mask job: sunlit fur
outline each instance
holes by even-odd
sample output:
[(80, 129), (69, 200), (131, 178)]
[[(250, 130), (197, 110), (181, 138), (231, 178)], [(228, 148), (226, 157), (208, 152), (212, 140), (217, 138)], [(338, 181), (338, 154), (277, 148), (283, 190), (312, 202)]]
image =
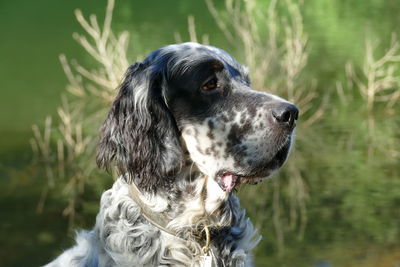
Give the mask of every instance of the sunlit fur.
[[(208, 225), (211, 233), (210, 255), (213, 259), (213, 266), (253, 266), (252, 251), (261, 238), (241, 208), (237, 197), (221, 185), (221, 173), (231, 172), (247, 181), (256, 182), (276, 171), (285, 161), (293, 140), (293, 126), (284, 127), (275, 121), (270, 112), (281, 105), (292, 105), (283, 99), (251, 89), (247, 69), (239, 64), (226, 52), (217, 48), (193, 43), (185, 43), (165, 47), (151, 53), (143, 62), (133, 64), (128, 70), (118, 94), (102, 127), (97, 158), (98, 166), (108, 169), (116, 165), (122, 175), (111, 188), (102, 194), (99, 213), (93, 230), (77, 234), (76, 245), (62, 254), (47, 266), (203, 266), (203, 247), (205, 243), (204, 225)], [(133, 182), (140, 191), (140, 198), (154, 214), (158, 214), (168, 221), (167, 232), (155, 226), (141, 214), (141, 209), (130, 196), (129, 188)], [(201, 89), (210, 76), (218, 79), (218, 86), (212, 92), (206, 92)]]

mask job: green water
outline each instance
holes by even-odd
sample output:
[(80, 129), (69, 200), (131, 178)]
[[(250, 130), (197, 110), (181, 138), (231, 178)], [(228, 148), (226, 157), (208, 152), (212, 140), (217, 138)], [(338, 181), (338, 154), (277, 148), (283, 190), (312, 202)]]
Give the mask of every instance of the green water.
[[(67, 81), (58, 60), (59, 54), (64, 53), (70, 58), (77, 58), (81, 63), (92, 64), (80, 46), (72, 39), (72, 32), (82, 32), (73, 15), (73, 9), (81, 8), (84, 14), (94, 13), (102, 17), (106, 1), (92, 0), (80, 1), (76, 0), (62, 1), (41, 0), (33, 1), (11, 0), (0, 0), (0, 180), (0, 192), (1, 196), (0, 209), (1, 218), (0, 227), (0, 266), (35, 266), (45, 263), (55, 252), (71, 241), (65, 233), (67, 223), (60, 213), (61, 208), (56, 199), (48, 199), (45, 213), (37, 215), (36, 208), (44, 179), (32, 180), (27, 169), (32, 156), (29, 144), (32, 124), (42, 124), (46, 116), (56, 114), (56, 108), (60, 103), (60, 93), (64, 91)], [(310, 0), (305, 2), (303, 9), (305, 29), (309, 36), (310, 62), (308, 72), (316, 76), (321, 86), (330, 84), (342, 75), (345, 62), (350, 59), (360, 63), (364, 50), (364, 39), (369, 36), (379, 39), (382, 44), (389, 44), (390, 34), (394, 31), (400, 34), (400, 2), (396, 0), (358, 0), (354, 1)], [(229, 49), (224, 42), (223, 36), (218, 30), (203, 1), (171, 1), (153, 0), (151, 1), (117, 1), (114, 19), (114, 27), (115, 31), (126, 30), (131, 31), (131, 48), (129, 52), (130, 57), (134, 62), (136, 55), (146, 53), (161, 46), (174, 42), (173, 32), (179, 32), (187, 39), (187, 15), (195, 15), (198, 33), (208, 33), (212, 44)]]

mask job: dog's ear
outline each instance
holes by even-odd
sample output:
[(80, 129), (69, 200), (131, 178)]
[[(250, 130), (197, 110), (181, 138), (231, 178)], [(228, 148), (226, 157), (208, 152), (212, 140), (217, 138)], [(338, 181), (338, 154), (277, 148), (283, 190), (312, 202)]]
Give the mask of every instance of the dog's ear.
[(142, 63), (136, 63), (127, 70), (124, 80), (120, 86), (118, 95), (114, 101), (101, 130), (101, 135), (97, 155), (97, 165), (108, 170), (113, 163), (117, 166), (120, 173), (130, 182), (134, 181), (136, 185), (148, 191), (156, 191), (159, 186), (166, 187), (172, 185), (175, 173), (181, 168), (182, 160), (182, 152), (179, 140), (179, 132), (175, 122), (164, 100), (162, 90), (162, 77), (151, 65), (147, 66)]

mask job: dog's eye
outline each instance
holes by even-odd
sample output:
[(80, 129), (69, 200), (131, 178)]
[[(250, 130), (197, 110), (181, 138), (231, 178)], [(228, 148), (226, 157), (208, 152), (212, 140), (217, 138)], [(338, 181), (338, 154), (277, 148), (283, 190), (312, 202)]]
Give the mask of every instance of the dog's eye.
[(203, 85), (202, 89), (206, 91), (214, 90), (215, 89), (219, 87), (217, 78), (214, 78), (210, 80)]

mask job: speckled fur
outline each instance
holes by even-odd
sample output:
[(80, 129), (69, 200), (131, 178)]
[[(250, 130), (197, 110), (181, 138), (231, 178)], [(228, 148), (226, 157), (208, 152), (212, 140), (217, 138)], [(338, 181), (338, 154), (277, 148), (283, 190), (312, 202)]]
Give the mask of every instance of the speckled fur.
[[(191, 43), (166, 46), (151, 53), (144, 61), (133, 64), (128, 70), (118, 94), (102, 127), (97, 158), (98, 165), (106, 169), (116, 165), (122, 175), (111, 188), (102, 194), (100, 208), (94, 229), (77, 233), (75, 246), (67, 250), (46, 267), (73, 266), (203, 266), (203, 247), (205, 243), (204, 224), (209, 227), (211, 234), (210, 253), (214, 266), (253, 266), (252, 251), (261, 238), (240, 206), (238, 198), (221, 184), (222, 176), (227, 173), (253, 183), (269, 176), (283, 165), (293, 141), (293, 124), (278, 122), (271, 112), (277, 107), (291, 104), (276, 96), (251, 89), (247, 68), (240, 65), (226, 52), (218, 48)], [(142, 215), (141, 209), (130, 196), (129, 188), (133, 182), (140, 191), (140, 198), (153, 213), (164, 217), (169, 223), (163, 226), (175, 234), (171, 234), (155, 226)], [(213, 90), (203, 90), (204, 84), (212, 78), (219, 82)]]

